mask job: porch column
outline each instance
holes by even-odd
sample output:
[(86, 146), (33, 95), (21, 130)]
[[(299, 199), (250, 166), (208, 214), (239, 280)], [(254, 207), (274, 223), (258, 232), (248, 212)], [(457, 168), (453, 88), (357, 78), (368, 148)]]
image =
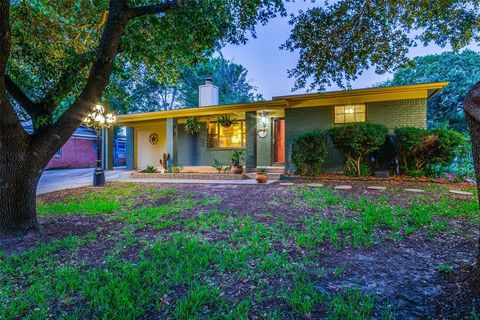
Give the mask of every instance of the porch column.
[(126, 168), (130, 170), (131, 170), (135, 169), (134, 164), (134, 128), (132, 127), (126, 127)]
[(257, 166), (257, 138), (256, 140), (257, 132), (257, 121), (256, 110), (251, 112), (246, 112), (245, 117), (246, 115), (246, 149), (245, 164), (247, 169), (255, 169)]
[(114, 161), (113, 146), (114, 128), (113, 127), (111, 128), (104, 128), (102, 134), (102, 153), (103, 151), (102, 157), (103, 161), (102, 162), (102, 168), (105, 170), (112, 170), (113, 168)]
[(166, 120), (166, 131), (167, 153), (169, 153), (171, 157), (172, 164), (178, 164), (177, 142), (178, 135), (177, 132), (177, 119), (173, 118), (169, 118), (167, 119)]

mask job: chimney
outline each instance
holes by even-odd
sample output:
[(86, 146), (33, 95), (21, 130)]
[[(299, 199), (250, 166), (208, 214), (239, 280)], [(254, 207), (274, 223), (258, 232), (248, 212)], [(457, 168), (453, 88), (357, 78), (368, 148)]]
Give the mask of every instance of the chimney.
[(211, 78), (206, 78), (205, 80), (205, 84), (199, 86), (199, 107), (220, 105), (219, 104), (219, 91), (218, 87), (213, 84), (213, 79)]

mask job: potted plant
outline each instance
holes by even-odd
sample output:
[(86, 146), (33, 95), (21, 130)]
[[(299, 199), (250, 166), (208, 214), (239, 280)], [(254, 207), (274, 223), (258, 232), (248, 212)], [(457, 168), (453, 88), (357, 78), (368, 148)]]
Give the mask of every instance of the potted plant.
[(263, 168), (259, 168), (256, 174), (256, 179), (257, 183), (266, 183), (268, 179), (267, 169)]
[(231, 161), (230, 172), (233, 174), (242, 174), (243, 172), (243, 168), (240, 164), (240, 163), (243, 158), (243, 151), (236, 150), (232, 152)]
[(200, 133), (201, 129), (201, 126), (194, 117), (190, 117), (186, 119), (185, 127), (184, 125), (185, 130), (187, 133), (192, 135)]
[(234, 126), (238, 124), (238, 120), (235, 118), (232, 119), (229, 115), (223, 115), (217, 118), (217, 124), (218, 126), (222, 126), (226, 128), (228, 128), (233, 125)]

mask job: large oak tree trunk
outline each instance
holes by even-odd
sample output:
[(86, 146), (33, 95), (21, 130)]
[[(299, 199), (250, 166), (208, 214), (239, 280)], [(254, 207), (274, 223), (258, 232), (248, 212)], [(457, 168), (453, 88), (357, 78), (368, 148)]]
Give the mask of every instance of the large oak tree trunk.
[[(126, 0), (109, 0), (108, 16), (98, 48), (85, 85), (79, 96), (55, 123), (39, 128), (35, 133), (30, 135), (25, 132), (14, 110), (7, 97), (6, 90), (8, 89), (10, 94), (34, 120), (40, 113), (38, 106), (25, 95), (6, 74), (6, 70), (10, 48), (10, 35), (9, 12), (10, 0), (0, 0), (0, 237), (20, 235), (39, 228), (36, 216), (36, 189), (43, 169), (57, 150), (68, 140), (101, 97), (106, 87), (125, 27), (130, 19), (144, 15), (164, 12), (184, 2), (179, 0), (173, 0), (163, 1), (155, 5), (149, 5), (141, 7), (130, 8)], [(55, 108), (48, 108), (50, 117)]]
[[(480, 203), (480, 81), (470, 90), (466, 97), (464, 106), (466, 118), (471, 130), (471, 136), (473, 152), (473, 157), (476, 176), (477, 186), (479, 201)], [(472, 275), (472, 283), (476, 286), (480, 288), (480, 237), (479, 237), (477, 261), (475, 269)]]
[(17, 168), (23, 167), (21, 164), (13, 164), (18, 167), (13, 171), (6, 166), (0, 167), (0, 179), (2, 182), (2, 189), (0, 193), (0, 235), (3, 237), (8, 237), (26, 234), (31, 231), (37, 231), (39, 226), (36, 215), (36, 189), (39, 179), (39, 175), (26, 172), (18, 171)]

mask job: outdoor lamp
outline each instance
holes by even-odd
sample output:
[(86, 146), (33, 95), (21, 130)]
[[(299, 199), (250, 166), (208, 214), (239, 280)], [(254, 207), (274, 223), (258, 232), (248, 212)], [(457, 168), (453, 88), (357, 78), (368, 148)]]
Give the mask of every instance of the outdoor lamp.
[(93, 181), (93, 186), (105, 186), (105, 176), (104, 171), (102, 167), (102, 156), (101, 135), (102, 129), (106, 128), (110, 128), (116, 121), (116, 117), (111, 113), (105, 114), (105, 108), (98, 104), (92, 108), (92, 112), (86, 116), (83, 122), (87, 127), (95, 128), (97, 136), (97, 154), (96, 167), (94, 172)]
[(260, 123), (262, 127), (258, 129), (258, 133), (259, 137), (263, 138), (267, 136), (268, 132), (267, 131), (268, 122), (267, 115), (265, 111), (262, 111), (261, 117), (260, 119)]

